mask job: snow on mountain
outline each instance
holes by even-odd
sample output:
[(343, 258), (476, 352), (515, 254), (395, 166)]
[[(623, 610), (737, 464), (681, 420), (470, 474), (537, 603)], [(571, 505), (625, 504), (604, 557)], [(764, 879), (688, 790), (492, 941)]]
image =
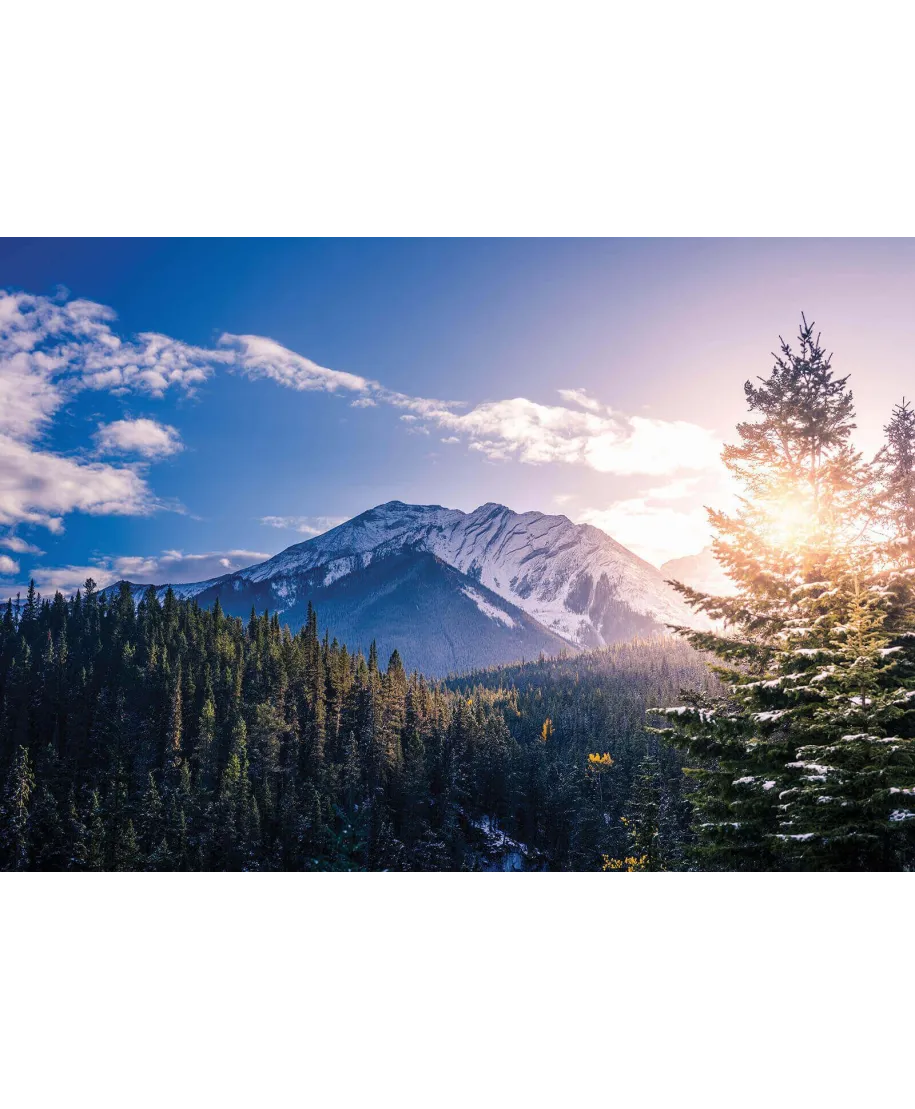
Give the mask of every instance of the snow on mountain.
[(262, 581), (327, 566), (326, 583), (367, 565), (372, 559), (408, 546), (428, 551), (480, 583), (578, 647), (600, 646), (640, 629), (638, 617), (662, 624), (694, 624), (694, 615), (656, 570), (595, 526), (573, 524), (567, 517), (536, 512), (519, 513), (490, 502), (469, 513), (437, 506), (418, 506), (392, 501), (375, 508), (318, 537), (289, 548), (263, 564), (242, 573), (253, 581)]
[[(668, 585), (660, 571), (593, 526), (573, 524), (567, 517), (536, 512), (517, 513), (499, 504), (487, 503), (469, 513), (437, 506), (408, 505), (394, 500), (370, 510), (325, 533), (288, 548), (267, 561), (213, 581), (177, 587), (184, 596), (197, 595), (223, 586), (238, 590), (248, 585), (267, 585), (275, 601), (271, 607), (281, 612), (306, 602), (304, 591), (327, 587), (392, 554), (408, 550), (428, 552), (527, 614), (558, 636), (579, 647), (596, 647), (668, 624), (696, 624), (695, 615)], [(509, 626), (512, 616), (496, 609), (468, 586), (464, 591), (484, 614)]]

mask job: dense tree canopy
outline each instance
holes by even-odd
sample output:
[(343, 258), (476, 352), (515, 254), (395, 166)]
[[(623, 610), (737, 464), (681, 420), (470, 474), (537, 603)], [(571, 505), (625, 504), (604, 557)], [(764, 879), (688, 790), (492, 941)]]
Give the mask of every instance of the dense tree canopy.
[[(127, 586), (110, 598), (89, 582), (71, 599), (41, 600), (32, 588), (20, 607), (8, 605), (0, 625), (0, 866), (9, 869), (467, 869), (512, 867), (601, 869), (603, 857), (628, 853), (626, 826), (633, 790), (649, 747), (659, 746), (644, 726), (646, 705), (675, 698), (681, 685), (704, 682), (703, 667), (691, 649), (672, 640), (637, 643), (590, 655), (483, 672), (443, 685), (406, 673), (396, 650), (382, 670), (373, 648), (366, 658), (319, 634), (316, 614), (294, 637), (274, 616), (252, 614), (247, 623), (166, 593), (162, 604), (150, 589), (136, 606)], [(678, 756), (660, 751), (653, 775), (662, 800), (656, 822), (670, 865), (676, 865), (688, 826)], [(588, 755), (609, 759), (595, 766)]]

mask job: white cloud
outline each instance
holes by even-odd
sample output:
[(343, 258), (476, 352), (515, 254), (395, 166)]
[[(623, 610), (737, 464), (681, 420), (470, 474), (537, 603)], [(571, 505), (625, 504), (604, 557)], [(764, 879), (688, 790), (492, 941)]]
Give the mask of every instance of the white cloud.
[(31, 522), (59, 532), (62, 516), (75, 510), (100, 514), (143, 514), (158, 506), (144, 479), (132, 469), (65, 457), (34, 445), (54, 416), (78, 391), (101, 388), (117, 393), (135, 392), (157, 395), (174, 386), (189, 394), (212, 373), (212, 363), (228, 360), (227, 353), (206, 351), (153, 333), (144, 333), (127, 342), (112, 331), (113, 310), (86, 300), (68, 300), (65, 293), (50, 297), (0, 291), (0, 523)]
[[(655, 501), (678, 501), (696, 496), (698, 492), (698, 487), (701, 479), (699, 475), (694, 475), (675, 477), (664, 484), (650, 488), (645, 495)], [(715, 477), (719, 479), (724, 476), (723, 466)]]
[(712, 535), (705, 504), (710, 503), (728, 509), (733, 501), (733, 483), (720, 463), (717, 468), (700, 475), (680, 475), (665, 483), (651, 487), (638, 495), (616, 501), (605, 508), (586, 507), (577, 517), (578, 522), (597, 526), (648, 561), (658, 565), (670, 559), (700, 551), (710, 543)]
[(261, 518), (261, 523), (267, 526), (294, 531), (303, 534), (313, 536), (321, 534), (345, 522), (349, 517), (323, 516), (266, 516)]
[(52, 593), (58, 590), (64, 593), (73, 593), (90, 577), (102, 588), (124, 579), (140, 584), (176, 584), (205, 581), (264, 561), (272, 556), (263, 552), (235, 549), (202, 553), (186, 553), (176, 550), (167, 550), (156, 556), (128, 556), (100, 559), (92, 565), (70, 565), (59, 567), (33, 567), (29, 573), (41, 593)]
[(19, 573), (20, 567), (19, 563), (7, 555), (0, 555), (0, 575), (11, 575)]
[(117, 467), (103, 463), (85, 463), (35, 448), (0, 434), (0, 524), (30, 523), (43, 525), (53, 531), (61, 530), (60, 517), (72, 511), (111, 515), (144, 515), (159, 506), (143, 479), (129, 467)]
[(238, 570), (266, 560), (272, 555), (262, 552), (240, 549), (231, 550), (200, 553), (185, 553), (179, 550), (165, 550), (158, 556), (125, 556), (106, 561), (116, 579), (127, 578), (132, 581), (156, 584), (197, 582)]
[(95, 438), (99, 452), (103, 454), (137, 454), (146, 459), (154, 459), (166, 457), (182, 450), (183, 446), (177, 429), (148, 418), (118, 420), (108, 424), (101, 424)]
[(582, 407), (593, 412), (600, 412), (604, 406), (594, 398), (589, 396), (584, 389), (558, 389), (557, 392), (564, 400)]
[(117, 581), (117, 575), (102, 566), (78, 566), (70, 565), (56, 568), (36, 568), (31, 571), (29, 576), (35, 581), (36, 587), (40, 593), (46, 594), (58, 591), (68, 594), (82, 588), (87, 578), (92, 578), (100, 588)]
[(709, 430), (688, 422), (629, 417), (619, 413), (597, 415), (592, 412), (542, 404), (520, 397), (509, 400), (483, 403), (462, 414), (446, 409), (427, 409), (426, 418), (467, 439), (469, 447), (486, 455), (491, 460), (517, 459), (530, 464), (557, 462), (584, 465), (603, 473), (665, 475), (684, 470), (702, 470), (717, 467), (721, 444)]
[(250, 378), (267, 378), (287, 387), (297, 390), (320, 390), (334, 392), (339, 390), (362, 393), (378, 385), (357, 375), (325, 368), (300, 355), (293, 352), (271, 339), (253, 335), (236, 335), (225, 333), (220, 340), (220, 345), (226, 347), (233, 356), (232, 365)]
[(232, 362), (231, 353), (202, 349), (153, 332), (141, 333), (132, 340), (123, 339), (111, 329), (117, 316), (111, 308), (84, 300), (67, 300), (65, 292), (54, 297), (38, 296), (0, 291), (0, 364), (3, 378), (14, 378), (20, 400), (13, 406), (4, 405), (6, 424), (2, 429), (19, 437), (29, 437), (68, 396), (80, 389), (102, 389), (119, 393), (132, 392), (161, 395), (172, 386), (189, 393), (213, 374), (214, 364)]
[(597, 471), (624, 475), (631, 474), (664, 475), (684, 470), (706, 470), (718, 468), (722, 445), (710, 431), (695, 424), (683, 421), (667, 421), (636, 416), (628, 418), (617, 416), (615, 425), (591, 438), (583, 449), (584, 461)]
[(717, 467), (721, 444), (709, 430), (685, 421), (670, 421), (614, 412), (580, 389), (560, 389), (559, 394), (577, 407), (541, 404), (523, 397), (484, 402), (466, 410), (461, 402), (415, 397), (387, 389), (376, 381), (323, 367), (269, 339), (253, 336), (224, 335), (221, 342), (236, 354), (236, 367), (250, 377), (269, 379), (296, 390), (346, 391), (361, 394), (352, 404), (358, 407), (371, 407), (380, 403), (407, 410), (400, 418), (417, 432), (426, 432), (429, 423), (450, 434), (442, 440), (449, 443), (463, 437), (470, 448), (493, 460), (517, 459), (528, 464), (560, 462), (583, 465), (603, 473), (665, 475), (684, 470), (702, 470)]
[(6, 357), (0, 344), (0, 433), (5, 433), (21, 439), (30, 439), (39, 433), (63, 402), (63, 395), (47, 366), (34, 356), (23, 352), (15, 352)]
[(44, 554), (44, 551), (34, 545), (29, 543), (18, 536), (12, 535), (0, 536), (0, 546), (21, 554), (29, 553), (39, 555)]

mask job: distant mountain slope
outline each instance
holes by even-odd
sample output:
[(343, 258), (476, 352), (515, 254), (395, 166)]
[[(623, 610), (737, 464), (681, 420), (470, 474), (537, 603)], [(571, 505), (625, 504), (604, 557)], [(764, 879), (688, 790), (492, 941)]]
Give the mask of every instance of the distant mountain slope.
[[(296, 627), (304, 623), (308, 601), (316, 608), (320, 624), (352, 649), (362, 648), (365, 653), (374, 638), (383, 665), (396, 646), (408, 670), (415, 668), (430, 676), (439, 677), (475, 666), (493, 665), (506, 659), (537, 658), (540, 654), (555, 655), (570, 645), (519, 609), (425, 551), (401, 550), (373, 561), (361, 571), (337, 578), (316, 570), (297, 578), (295, 599), (283, 611), (283, 620)], [(260, 611), (278, 607), (272, 581), (255, 582), (237, 577), (214, 584), (197, 596), (200, 604), (210, 606), (218, 598), (228, 614), (247, 616), (253, 604)]]
[[(563, 646), (596, 647), (663, 630), (664, 624), (696, 623), (696, 618), (658, 571), (597, 528), (538, 512), (516, 513), (501, 505), (487, 504), (470, 513), (436, 506), (416, 506), (393, 501), (370, 510), (321, 535), (288, 548), (265, 562), (210, 581), (173, 587), (179, 596), (196, 596), (202, 604), (212, 604), (218, 596), (226, 611), (246, 616), (251, 606), (278, 612), (293, 628), (302, 624), (309, 600), (318, 610), (320, 623), (341, 639), (361, 645), (372, 638), (395, 645), (418, 667), (434, 674), (558, 651)], [(453, 620), (467, 621), (458, 629)]]
[(664, 563), (661, 567), (661, 572), (665, 579), (679, 581), (697, 590), (719, 596), (726, 596), (735, 593), (735, 583), (726, 575), (710, 547), (706, 547), (697, 554), (674, 559)]

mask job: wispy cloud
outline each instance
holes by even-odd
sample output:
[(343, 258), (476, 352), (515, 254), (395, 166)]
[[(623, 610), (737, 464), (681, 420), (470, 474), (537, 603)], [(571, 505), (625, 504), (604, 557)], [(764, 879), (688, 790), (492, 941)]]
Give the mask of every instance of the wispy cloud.
[(44, 554), (44, 551), (16, 535), (10, 534), (11, 535), (0, 536), (0, 546), (18, 553), (23, 554), (27, 553), (39, 555)]
[(232, 356), (231, 365), (250, 378), (266, 378), (284, 386), (300, 391), (322, 390), (331, 392), (344, 391), (363, 393), (378, 385), (360, 376), (323, 367), (268, 338), (252, 335), (235, 335), (226, 333), (221, 337), (220, 343)]
[(0, 555), (0, 575), (9, 575), (18, 574), (20, 570), (20, 566), (18, 562), (9, 556), (5, 555)]
[(239, 549), (198, 553), (187, 553), (177, 550), (166, 550), (155, 556), (126, 556), (99, 559), (89, 565), (70, 565), (54, 567), (32, 567), (29, 573), (40, 592), (49, 593), (58, 590), (66, 594), (82, 587), (86, 579), (90, 577), (102, 588), (125, 578), (137, 584), (177, 584), (209, 580), (266, 560), (272, 556), (263, 552)]
[(275, 528), (289, 530), (305, 535), (314, 536), (321, 534), (345, 522), (349, 517), (325, 516), (280, 516), (273, 515), (262, 517), (260, 523)]
[(562, 399), (593, 412), (600, 412), (604, 406), (596, 399), (588, 395), (586, 391), (582, 389), (570, 389), (562, 388), (557, 390), (558, 393)]
[(178, 453), (184, 448), (177, 428), (146, 418), (118, 420), (107, 424), (101, 424), (94, 438), (99, 452), (103, 454), (134, 454), (150, 460), (162, 458)]
[(113, 559), (106, 563), (117, 578), (127, 578), (134, 581), (141, 580), (153, 583), (177, 583), (199, 581), (229, 573), (266, 560), (271, 557), (268, 553), (244, 549), (232, 549), (225, 551), (214, 551), (202, 553), (186, 553), (179, 550), (166, 550), (158, 556), (146, 557), (128, 556)]
[(323, 367), (271, 340), (263, 337), (224, 335), (221, 342), (236, 355), (235, 368), (252, 378), (264, 378), (298, 391), (315, 390), (356, 393), (352, 407), (375, 407), (380, 404), (407, 410), (400, 417), (413, 433), (428, 433), (430, 425), (451, 434), (441, 437), (443, 442), (465, 441), (469, 448), (494, 461), (514, 459), (529, 464), (556, 462), (583, 465), (603, 473), (665, 475), (684, 470), (702, 470), (716, 467), (722, 445), (711, 431), (693, 423), (627, 415), (614, 411), (581, 389), (559, 389), (559, 395), (575, 407), (542, 404), (523, 397), (484, 402), (471, 407), (457, 401), (418, 397), (390, 390), (372, 379)]

